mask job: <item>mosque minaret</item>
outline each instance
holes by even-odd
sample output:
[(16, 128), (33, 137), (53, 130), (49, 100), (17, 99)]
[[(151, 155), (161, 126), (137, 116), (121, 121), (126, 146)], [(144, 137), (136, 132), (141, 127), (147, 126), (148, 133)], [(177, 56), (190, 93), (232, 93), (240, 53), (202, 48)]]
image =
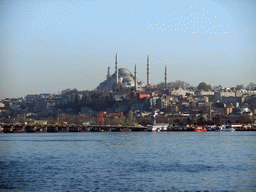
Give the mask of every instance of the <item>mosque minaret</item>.
[(108, 67), (107, 78), (107, 79), (110, 78), (111, 74), (110, 73), (110, 67)]
[(150, 69), (149, 58), (149, 54), (147, 57), (147, 86), (150, 86)]
[(119, 78), (118, 73), (118, 57), (116, 52), (116, 57), (115, 66), (116, 80), (116, 84), (118, 84), (118, 76)]
[(135, 91), (137, 91), (137, 75), (136, 66), (136, 62), (135, 65), (135, 73), (134, 71), (135, 79)]
[(167, 90), (167, 66), (165, 66), (165, 90)]

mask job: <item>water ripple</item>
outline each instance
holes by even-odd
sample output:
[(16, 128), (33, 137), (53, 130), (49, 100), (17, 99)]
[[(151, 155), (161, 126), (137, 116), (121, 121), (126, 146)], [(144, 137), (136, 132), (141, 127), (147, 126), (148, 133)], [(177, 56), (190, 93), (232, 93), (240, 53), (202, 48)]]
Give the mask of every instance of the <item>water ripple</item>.
[(75, 134), (64, 133), (50, 134), (1, 134), (0, 163), (0, 191), (253, 191), (256, 187), (256, 152), (255, 133), (233, 133), (229, 134), (213, 133), (194, 134), (190, 133), (162, 133), (158, 134), (146, 133), (104, 133), (100, 134), (86, 133)]

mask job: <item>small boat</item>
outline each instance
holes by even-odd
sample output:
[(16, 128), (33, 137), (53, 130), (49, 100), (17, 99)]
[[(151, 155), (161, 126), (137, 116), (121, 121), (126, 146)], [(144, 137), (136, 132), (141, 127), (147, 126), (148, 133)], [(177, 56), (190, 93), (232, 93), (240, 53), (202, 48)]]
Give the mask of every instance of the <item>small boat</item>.
[(207, 130), (208, 129), (201, 127), (203, 126), (197, 126), (194, 130), (194, 131), (199, 132), (206, 132)]
[(215, 131), (222, 131), (222, 129), (226, 126), (223, 125), (219, 125), (221, 126), (217, 126), (215, 129)]
[(240, 124), (232, 124), (231, 127), (232, 128), (236, 131), (243, 131), (244, 130), (244, 126)]
[(153, 125), (149, 125), (146, 127), (148, 127), (147, 131), (158, 132), (163, 131), (167, 131), (168, 129), (169, 124), (165, 123), (154, 123)]
[(215, 131), (217, 127), (216, 125), (208, 125), (210, 126), (206, 126), (207, 131)]
[(225, 125), (222, 127), (222, 131), (227, 131), (232, 132), (236, 130), (230, 125)]

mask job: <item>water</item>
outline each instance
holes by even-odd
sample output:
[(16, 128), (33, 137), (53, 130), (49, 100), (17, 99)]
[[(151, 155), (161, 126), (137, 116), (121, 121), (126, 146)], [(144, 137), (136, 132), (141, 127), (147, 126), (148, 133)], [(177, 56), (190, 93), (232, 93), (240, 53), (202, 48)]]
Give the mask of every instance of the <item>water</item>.
[(12, 134), (0, 134), (0, 191), (256, 191), (256, 132), (231, 132), (227, 133), (211, 132), (200, 133), (196, 132), (162, 132), (158, 133), (144, 132), (118, 132), (95, 133), (34, 133)]

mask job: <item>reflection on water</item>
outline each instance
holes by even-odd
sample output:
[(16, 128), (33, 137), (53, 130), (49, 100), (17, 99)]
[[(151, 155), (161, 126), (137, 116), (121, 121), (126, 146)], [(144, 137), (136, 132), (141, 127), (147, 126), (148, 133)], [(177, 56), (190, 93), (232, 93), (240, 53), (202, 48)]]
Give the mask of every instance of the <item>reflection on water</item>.
[(0, 183), (0, 188), (7, 191), (92, 191), (96, 190), (105, 191), (165, 191), (201, 191), (205, 190), (214, 191), (252, 191), (256, 189), (256, 132), (210, 133), (175, 133), (171, 132), (161, 133), (109, 132), (105, 133), (68, 133), (0, 134), (0, 168), (1, 172)]

